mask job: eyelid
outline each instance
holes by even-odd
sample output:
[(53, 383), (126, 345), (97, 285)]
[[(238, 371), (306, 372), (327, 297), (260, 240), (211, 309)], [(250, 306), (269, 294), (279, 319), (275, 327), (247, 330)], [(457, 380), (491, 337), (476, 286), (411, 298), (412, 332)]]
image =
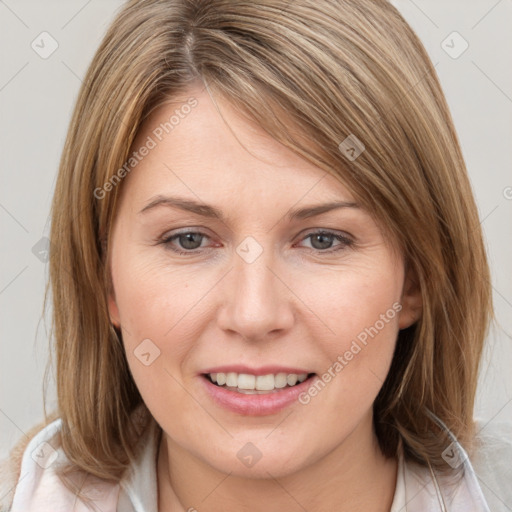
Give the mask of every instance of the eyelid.
[[(184, 228), (180, 230), (176, 231), (173, 230), (165, 232), (164, 234), (157, 238), (156, 242), (165, 246), (170, 246), (172, 240), (176, 239), (180, 236), (188, 233), (199, 234), (204, 238), (211, 239), (209, 235), (201, 230), (204, 228)], [(200, 248), (189, 250), (175, 249), (171, 248), (169, 249), (180, 254), (195, 254), (201, 250), (210, 249), (210, 247), (206, 247), (202, 248)]]
[[(330, 236), (334, 238), (333, 242), (337, 240), (339, 244), (326, 249), (316, 249), (312, 247), (303, 247), (317, 256), (333, 254), (347, 249), (354, 248), (355, 244), (355, 240), (353, 236), (345, 232), (339, 232), (335, 230), (324, 228), (311, 228), (298, 235), (300, 238), (294, 245), (313, 236), (322, 234)], [(176, 239), (181, 235), (191, 233), (200, 235), (203, 239), (212, 239), (206, 232), (202, 231), (203, 228), (188, 227), (173, 231), (168, 231), (161, 236), (157, 241), (158, 244), (163, 244), (165, 248), (179, 255), (188, 256), (192, 256), (204, 253), (205, 250), (210, 251), (212, 247), (200, 247), (189, 250), (172, 247), (171, 242)]]
[(325, 235), (332, 236), (334, 239), (339, 241), (343, 247), (338, 248), (337, 250), (336, 246), (323, 250), (319, 249), (309, 248), (316, 253), (321, 254), (326, 254), (335, 252), (342, 248), (346, 248), (351, 247), (355, 245), (355, 241), (353, 237), (347, 233), (324, 228), (316, 228), (318, 229), (308, 230), (300, 236), (299, 242), (307, 239), (314, 235)]

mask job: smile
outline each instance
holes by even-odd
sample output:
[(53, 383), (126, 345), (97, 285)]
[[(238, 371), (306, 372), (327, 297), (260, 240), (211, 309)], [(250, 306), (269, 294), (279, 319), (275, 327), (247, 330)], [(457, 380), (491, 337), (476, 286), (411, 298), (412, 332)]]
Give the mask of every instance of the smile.
[(276, 373), (278, 374), (255, 375), (244, 373), (239, 374), (234, 372), (224, 373), (220, 372), (218, 373), (210, 373), (208, 376), (213, 384), (230, 390), (248, 394), (261, 394), (279, 390), (288, 387), (292, 387), (305, 381), (308, 377), (307, 373), (296, 374)]
[(200, 375), (201, 380), (204, 384), (206, 393), (215, 405), (234, 413), (246, 416), (259, 416), (275, 414), (297, 402), (300, 394), (309, 388), (317, 377), (316, 373), (294, 372), (287, 372), (279, 371), (271, 374), (268, 370), (261, 370), (253, 373), (229, 371), (210, 371)]

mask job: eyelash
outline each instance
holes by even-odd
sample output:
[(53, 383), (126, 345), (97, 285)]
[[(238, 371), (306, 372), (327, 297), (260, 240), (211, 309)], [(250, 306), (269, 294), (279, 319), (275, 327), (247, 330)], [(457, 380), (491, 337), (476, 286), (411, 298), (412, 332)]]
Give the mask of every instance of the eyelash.
[[(350, 247), (354, 245), (354, 241), (347, 237), (328, 230), (317, 230), (309, 233), (301, 239), (301, 241), (316, 235), (323, 235), (332, 236), (332, 237), (342, 243), (337, 248), (323, 249), (307, 248), (321, 254), (330, 254)], [(189, 230), (173, 234), (173, 235), (161, 238), (158, 243), (162, 244), (174, 252), (180, 255), (194, 255), (200, 252), (200, 248), (189, 250), (182, 250), (172, 247), (171, 242), (183, 235), (190, 234), (198, 234), (205, 238), (210, 238), (204, 232)]]

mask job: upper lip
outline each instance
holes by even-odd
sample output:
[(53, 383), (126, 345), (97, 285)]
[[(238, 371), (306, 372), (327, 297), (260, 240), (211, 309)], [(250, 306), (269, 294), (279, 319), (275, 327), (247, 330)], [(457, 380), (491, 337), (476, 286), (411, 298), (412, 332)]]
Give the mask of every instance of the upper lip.
[(270, 365), (256, 368), (238, 364), (236, 365), (227, 365), (212, 367), (201, 372), (201, 374), (220, 373), (228, 373), (232, 372), (240, 374), (249, 374), (257, 376), (282, 373), (291, 374), (308, 374), (313, 372), (307, 370), (295, 367), (286, 367), (275, 365)]

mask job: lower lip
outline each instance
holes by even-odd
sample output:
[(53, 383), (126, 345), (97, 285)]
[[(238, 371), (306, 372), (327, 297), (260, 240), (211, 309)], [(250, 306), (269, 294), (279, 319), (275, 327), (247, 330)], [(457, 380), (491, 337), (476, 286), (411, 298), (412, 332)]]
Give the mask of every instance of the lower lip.
[(300, 394), (310, 387), (317, 375), (314, 375), (308, 378), (303, 382), (292, 387), (288, 387), (284, 388), (264, 394), (246, 394), (224, 388), (213, 384), (208, 377), (202, 375), (201, 378), (204, 382), (205, 387), (207, 392), (214, 401), (222, 407), (238, 414), (253, 416), (260, 416), (274, 414), (284, 409), (296, 401), (297, 401)]

